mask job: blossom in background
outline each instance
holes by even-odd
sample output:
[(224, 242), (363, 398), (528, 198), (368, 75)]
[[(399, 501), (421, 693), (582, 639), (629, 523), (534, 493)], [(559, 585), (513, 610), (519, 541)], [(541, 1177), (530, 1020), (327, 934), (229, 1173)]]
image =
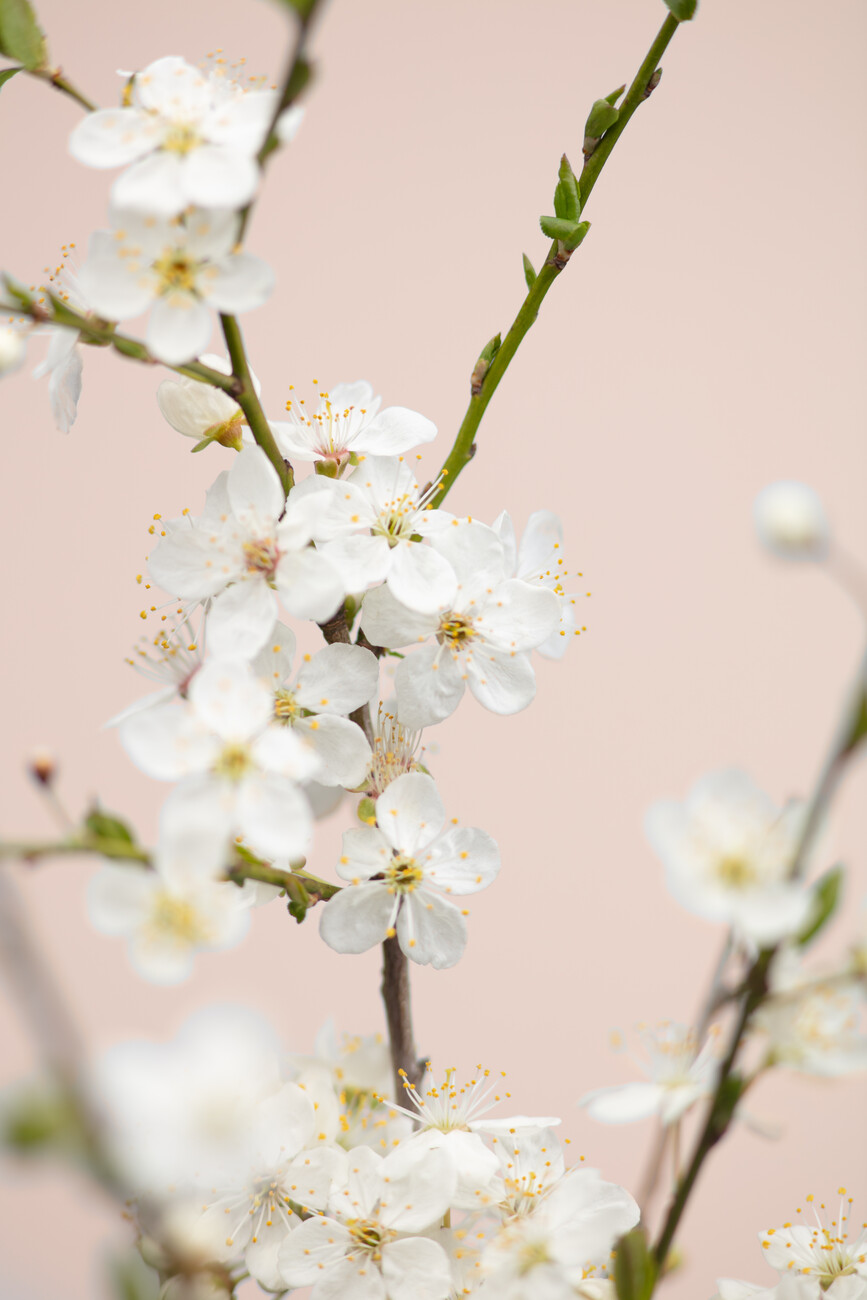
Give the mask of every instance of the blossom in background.
[(194, 677), (186, 697), (134, 713), (118, 725), (120, 739), (129, 756), (146, 774), (156, 779), (182, 782), (166, 802), (177, 815), (214, 828), (225, 836), (242, 836), (253, 850), (269, 857), (297, 858), (307, 851), (312, 831), (312, 818), (308, 804), (296, 783), (314, 774), (318, 764), (312, 750), (289, 729), (272, 727), (273, 697), (247, 662), (215, 659), (205, 664)]
[(519, 545), (509, 512), (503, 511), (494, 522), (493, 527), (504, 548), (507, 575), (552, 591), (558, 598), (560, 610), (560, 624), (547, 639), (535, 649), (543, 656), (554, 659), (562, 658), (570, 641), (576, 632), (575, 608), (577, 597), (566, 592), (563, 583), (568, 576), (562, 551), (563, 543), (563, 528), (559, 517), (549, 510), (538, 510), (530, 515)]
[(176, 219), (145, 217), (130, 211), (113, 211), (114, 232), (98, 231), (91, 237), (87, 257), (79, 276), (83, 292), (95, 311), (110, 321), (121, 321), (150, 311), (145, 340), (153, 356), (169, 365), (180, 365), (197, 357), (207, 346), (213, 329), (213, 311), (238, 314), (264, 304), (275, 283), (273, 273), (264, 261), (236, 249), (241, 222), (236, 212), (197, 208)]
[(10, 325), (2, 325), (0, 329), (0, 376), (11, 374), (23, 365), (26, 355), (26, 342), (22, 330), (14, 328)]
[(646, 1082), (636, 1082), (594, 1090), (581, 1098), (579, 1104), (587, 1109), (592, 1118), (608, 1123), (632, 1122), (656, 1114), (664, 1125), (675, 1124), (699, 1099), (710, 1095), (715, 1087), (719, 1064), (717, 1057), (715, 1035), (709, 1035), (701, 1050), (692, 1030), (684, 1026), (668, 1021), (642, 1031), (641, 1037), (649, 1058), (647, 1066), (642, 1062), (636, 1062), (649, 1077)]
[(267, 643), (278, 617), (278, 598), (292, 615), (322, 621), (334, 614), (344, 596), (343, 584), (331, 562), (308, 545), (317, 499), (315, 478), (305, 495), (294, 488), (286, 502), (276, 471), (259, 447), (246, 447), (235, 459), (231, 469), (220, 474), (208, 494), (206, 509), (197, 521), (186, 518), (171, 522), (149, 559), (150, 574), (161, 587), (179, 597), (195, 601), (212, 598), (207, 617), (209, 645), (215, 654), (253, 656)]
[(345, 716), (368, 702), (378, 689), (379, 669), (376, 657), (364, 647), (338, 643), (328, 645), (314, 655), (305, 654), (295, 678), (290, 680), (296, 649), (295, 635), (284, 625), (278, 622), (273, 630), (273, 637), (253, 660), (253, 667), (273, 692), (273, 712), (276, 725), (290, 727), (311, 746), (319, 761), (318, 782), (354, 788), (361, 783), (370, 766), (371, 748), (361, 728)]
[(766, 487), (757, 497), (753, 507), (754, 521), (760, 540), (770, 551), (785, 559), (819, 560), (824, 558), (828, 550), (829, 527), (822, 503), (815, 491), (805, 484), (795, 481), (780, 481)]
[(432, 612), (452, 601), (458, 580), (448, 560), (436, 550), (423, 544), (423, 538), (438, 535), (455, 517), (428, 505), (434, 486), (423, 495), (413, 474), (402, 457), (363, 456), (359, 465), (345, 480), (333, 481), (328, 510), (315, 537), (322, 551), (338, 569), (348, 591), (361, 592), (373, 583), (385, 581), (394, 597), (409, 609)]
[(410, 730), (396, 720), (393, 700), (389, 706), (380, 700), (373, 724), (374, 731), (371, 762), (363, 784), (364, 793), (375, 800), (400, 776), (413, 771), (424, 770), (421, 760), (421, 731)]
[(247, 90), (216, 72), (204, 73), (175, 55), (155, 60), (131, 79), (129, 106), (92, 112), (82, 119), (71, 134), (69, 145), (73, 157), (86, 165), (100, 169), (129, 168), (115, 182), (112, 193), (114, 205), (169, 217), (190, 206), (240, 208), (252, 199), (258, 183), (259, 170), (256, 156), (264, 140), (277, 103), (273, 90)]
[(306, 1220), (285, 1239), (278, 1257), (283, 1284), (288, 1287), (313, 1286), (310, 1300), (443, 1300), (450, 1290), (449, 1261), (440, 1244), (420, 1234), (438, 1225), (452, 1201), (455, 1176), (450, 1159), (435, 1148), (405, 1151), (401, 1146), (384, 1158), (362, 1146), (351, 1153), (347, 1186), (332, 1193), (327, 1214)]
[[(186, 437), (195, 439), (198, 445), (192, 450), (197, 450), (212, 442), (239, 451), (245, 443), (249, 444), (252, 440), (243, 410), (226, 392), (209, 384), (182, 375), (162, 381), (157, 391), (157, 401), (161, 412), (171, 427)], [(225, 375), (232, 374), (231, 364), (227, 358), (214, 354), (203, 354), (200, 358), (201, 362)], [(257, 394), (262, 390), (258, 380), (253, 375), (253, 382)]]
[(444, 831), (445, 811), (433, 780), (423, 773), (410, 773), (398, 778), (376, 801), (376, 826), (348, 830), (343, 835), (343, 854), (336, 870), (349, 883), (324, 906), (319, 930), (326, 943), (340, 953), (360, 953), (396, 934), (402, 951), (414, 961), (439, 969), (454, 965), (462, 956), (467, 936), (464, 912), (440, 893), (464, 895), (483, 889), (493, 881), (500, 868), (499, 852), (493, 839), (484, 831), (452, 825)]
[(741, 938), (759, 945), (772, 944), (801, 930), (811, 909), (811, 895), (800, 880), (790, 879), (804, 817), (803, 804), (792, 801), (782, 811), (743, 773), (732, 768), (707, 775), (694, 785), (685, 803), (662, 802), (652, 805), (645, 822), (647, 838), (666, 869), (666, 884), (676, 900), (690, 912), (732, 926)]
[(535, 677), (527, 652), (546, 641), (560, 620), (559, 604), (553, 592), (505, 577), (504, 549), (493, 530), (482, 524), (456, 522), (435, 537), (430, 544), (449, 562), (458, 580), (455, 598), (432, 615), (406, 609), (385, 585), (367, 593), (362, 609), (361, 626), (370, 643), (395, 648), (431, 641), (399, 661), (395, 676), (399, 720), (407, 727), (418, 729), (443, 720), (455, 710), (467, 685), (477, 700), (492, 712), (509, 715), (526, 707), (535, 696)]
[(775, 957), (770, 973), (770, 994), (754, 1015), (751, 1028), (761, 1037), (767, 1066), (777, 1066), (820, 1077), (835, 1077), (867, 1069), (867, 1038), (863, 1031), (865, 997), (863, 984), (853, 978), (818, 977), (803, 968), (796, 952), (784, 948)]
[[(80, 330), (58, 325), (45, 325), (36, 332), (49, 340), (45, 358), (33, 371), (34, 379), (49, 375), (49, 399), (56, 427), (62, 432), (67, 433), (76, 419), (78, 403), (81, 394), (83, 362)], [(75, 244), (63, 245), (61, 262), (49, 276), (48, 284), (44, 287), (81, 315), (91, 315), (91, 307), (82, 290), (78, 273), (70, 268), (70, 260)]]
[(421, 415), (404, 407), (393, 407), (380, 411), (381, 397), (374, 396), (372, 386), (364, 380), (350, 383), (339, 383), (327, 392), (321, 391), (316, 411), (308, 411), (304, 399), (291, 398), (286, 405), (289, 421), (270, 422), (281, 453), (291, 459), (325, 461), (334, 473), (339, 473), (354, 455), (388, 456), (401, 454), (422, 443), (430, 442), (436, 435), (436, 425)]

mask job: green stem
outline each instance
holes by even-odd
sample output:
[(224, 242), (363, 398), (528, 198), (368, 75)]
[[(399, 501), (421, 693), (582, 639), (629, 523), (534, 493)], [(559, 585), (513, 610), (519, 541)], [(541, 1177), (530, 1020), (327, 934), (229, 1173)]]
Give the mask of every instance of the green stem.
[[(526, 334), (536, 320), (541, 303), (569, 260), (569, 255), (558, 241), (553, 241), (544, 264), (529, 290), (513, 323), (488, 368), (478, 391), (474, 391), (462, 423), (441, 472), (445, 479), (432, 500), (432, 506), (440, 506), (457, 478), (474, 454), (474, 439), (485, 410)], [(648, 85), (660, 58), (680, 24), (670, 14), (664, 22), (628, 91), (617, 121), (601, 139), (583, 169), (579, 180), (582, 208), (618, 139), (632, 115), (646, 96)]]
[(220, 321), (233, 368), (233, 374), (238, 386), (233, 395), (243, 410), (256, 443), (263, 450), (276, 471), (286, 497), (295, 482), (291, 466), (282, 457), (254, 387), (239, 325), (235, 317), (230, 315), (220, 315)]
[(309, 892), (318, 894), (324, 901), (338, 893), (341, 887), (327, 882), (310, 873), (300, 866), (293, 865), (290, 872), (275, 868), (266, 863), (253, 863), (244, 861), (229, 869), (226, 874), (229, 880), (241, 884), (247, 879), (275, 886), (287, 891), (293, 879), (303, 883)]
[(0, 842), (0, 858), (14, 858), (32, 862), (41, 858), (78, 854), (100, 855), (115, 860), (125, 860), (149, 864), (150, 858), (148, 851), (126, 840), (98, 836), (80, 835), (63, 840), (48, 842)]
[(33, 70), (31, 75), (51, 86), (71, 99), (88, 112), (97, 111), (98, 106), (73, 85), (70, 81), (63, 76), (60, 69), (51, 70), (47, 69)]

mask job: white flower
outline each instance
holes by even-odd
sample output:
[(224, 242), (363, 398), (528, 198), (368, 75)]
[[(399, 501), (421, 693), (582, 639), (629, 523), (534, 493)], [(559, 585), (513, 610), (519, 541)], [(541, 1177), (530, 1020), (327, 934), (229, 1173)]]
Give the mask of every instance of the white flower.
[(431, 441), (436, 435), (436, 426), (419, 414), (404, 407), (393, 407), (380, 411), (381, 398), (374, 396), (372, 386), (364, 381), (337, 384), (330, 392), (322, 392), (317, 410), (308, 414), (304, 400), (291, 399), (287, 404), (289, 422), (272, 422), (271, 426), (282, 454), (289, 458), (329, 461), (334, 472), (339, 472), (353, 456), (363, 454), (385, 456), (400, 454), (419, 444)]
[[(83, 362), (79, 331), (63, 326), (48, 325), (36, 331), (49, 340), (46, 356), (33, 372), (34, 379), (49, 375), (49, 399), (56, 427), (62, 432), (67, 433), (76, 419), (78, 403), (81, 394)], [(64, 245), (62, 261), (49, 276), (48, 288), (81, 315), (91, 314), (91, 307), (81, 288), (79, 277), (70, 267), (68, 260), (75, 245)]]
[(423, 769), (420, 759), (421, 732), (408, 729), (398, 722), (395, 716), (393, 702), (390, 710), (385, 703), (380, 702), (373, 725), (374, 735), (371, 762), (363, 787), (367, 795), (375, 800), (402, 774)]
[(321, 783), (354, 788), (362, 782), (371, 763), (371, 749), (361, 728), (344, 716), (365, 704), (376, 693), (379, 675), (377, 658), (364, 647), (339, 643), (330, 644), (314, 655), (305, 654), (295, 679), (289, 681), (296, 649), (295, 636), (288, 627), (279, 622), (273, 630), (273, 639), (257, 655), (252, 665), (273, 692), (274, 719), (277, 725), (289, 726), (311, 746), (321, 765), (317, 780)]
[[(249, 444), (252, 438), (242, 408), (222, 389), (181, 375), (161, 382), (157, 392), (157, 401), (163, 416), (172, 427), (183, 435), (197, 440), (197, 450), (212, 442), (240, 451), (245, 443)], [(231, 364), (226, 357), (214, 354), (203, 354), (199, 359), (206, 365), (226, 375), (232, 374)], [(253, 375), (253, 381), (257, 394), (261, 391), (257, 379)]]
[(751, 1027), (766, 1039), (765, 1050), (767, 1064), (822, 1077), (837, 1077), (867, 1068), (867, 1036), (863, 1033), (864, 1005), (863, 989), (856, 980), (821, 979), (802, 969), (795, 953), (785, 949), (777, 955), (771, 969), (770, 996), (757, 1011)]
[(202, 1230), (212, 1239), (214, 1259), (229, 1261), (243, 1257), (248, 1272), (265, 1288), (278, 1291), (283, 1284), (277, 1258), (283, 1245), (299, 1224), (296, 1208), (306, 1211), (325, 1208), (333, 1184), (346, 1184), (346, 1154), (333, 1143), (314, 1102), (303, 1087), (289, 1082), (259, 1103), (248, 1128), (243, 1172), (221, 1179), (217, 1176), (203, 1203)]
[(554, 593), (505, 576), (505, 559), (502, 545), (493, 530), (479, 523), (456, 521), (430, 543), (454, 569), (458, 582), (455, 598), (432, 615), (406, 610), (386, 586), (369, 591), (363, 603), (361, 627), (372, 644), (395, 648), (433, 640), (399, 662), (395, 675), (399, 720), (407, 727), (420, 728), (443, 720), (455, 710), (467, 685), (480, 704), (498, 714), (510, 714), (525, 708), (535, 696), (536, 683), (528, 652), (545, 641), (559, 622), (560, 610)]
[[(339, 570), (348, 591), (362, 592), (371, 584), (385, 580), (393, 596), (409, 609), (430, 613), (452, 602), (458, 580), (447, 559), (419, 539), (438, 535), (455, 517), (446, 512), (427, 507), (437, 485), (422, 494), (416, 479), (402, 457), (366, 456), (346, 480), (328, 480), (332, 485), (328, 513), (322, 518), (316, 538), (322, 550)], [(359, 536), (359, 529), (370, 530)]]
[(348, 830), (343, 835), (343, 853), (337, 871), (351, 885), (334, 896), (323, 909), (319, 932), (327, 944), (339, 952), (360, 953), (396, 934), (402, 951), (414, 961), (439, 969), (454, 965), (462, 956), (467, 936), (464, 912), (436, 891), (462, 896), (483, 889), (497, 876), (500, 864), (496, 842), (482, 830), (451, 825), (444, 831), (445, 812), (432, 778), (420, 772), (400, 776), (376, 801), (377, 826)]
[(509, 576), (552, 591), (557, 596), (560, 608), (560, 619), (558, 627), (537, 649), (543, 656), (554, 659), (562, 658), (572, 637), (577, 634), (575, 612), (577, 597), (566, 592), (563, 583), (568, 576), (562, 551), (563, 533), (561, 520), (552, 511), (540, 510), (530, 515), (521, 541), (518, 545), (512, 520), (507, 511), (503, 511), (494, 522), (493, 527), (503, 545), (506, 557), (506, 571)]
[(761, 542), (770, 550), (783, 558), (815, 560), (824, 558), (827, 551), (829, 535), (828, 524), (820, 498), (809, 486), (796, 481), (780, 481), (765, 488), (756, 499), (753, 510), (755, 525)]
[(715, 1087), (718, 1070), (715, 1035), (709, 1036), (701, 1050), (691, 1029), (672, 1022), (664, 1022), (655, 1028), (644, 1030), (641, 1036), (649, 1058), (648, 1068), (640, 1061), (639, 1066), (649, 1077), (648, 1081), (598, 1089), (585, 1095), (578, 1104), (587, 1108), (592, 1118), (607, 1123), (625, 1123), (658, 1114), (664, 1126), (676, 1123), (700, 1098), (711, 1095)]
[(105, 725), (109, 727), (117, 725), (132, 714), (179, 697), (185, 699), (194, 675), (202, 665), (201, 630), (197, 633), (190, 618), (179, 611), (174, 615), (161, 616), (160, 627), (155, 636), (143, 635), (133, 648), (132, 655), (124, 661), (141, 675), (159, 685), (159, 689), (135, 701), (109, 720)]
[(311, 750), (289, 729), (270, 727), (273, 697), (246, 662), (213, 659), (197, 672), (189, 688), (187, 701), (175, 700), (128, 716), (118, 727), (121, 742), (132, 760), (148, 775), (157, 779), (182, 782), (166, 802), (173, 812), (211, 826), (225, 836), (241, 835), (253, 850), (269, 857), (296, 858), (307, 851), (312, 831), (310, 808), (295, 782), (312, 774), (317, 762)]
[(534, 1201), (532, 1211), (509, 1220), (483, 1253), (482, 1268), (493, 1294), (506, 1300), (565, 1300), (575, 1294), (573, 1288), (588, 1277), (594, 1277), (609, 1261), (611, 1249), (617, 1239), (636, 1224), (641, 1211), (626, 1189), (602, 1180), (597, 1170), (581, 1168), (570, 1169), (546, 1195)]
[(130, 961), (140, 975), (157, 984), (175, 984), (190, 977), (196, 952), (226, 949), (239, 943), (248, 930), (251, 898), (234, 884), (217, 879), (226, 864), (226, 836), (203, 820), (164, 821), (154, 859), (154, 871), (136, 864), (122, 865), (108, 863), (90, 881), (87, 893), (88, 914), (93, 925), (105, 934), (121, 936), (128, 940)]
[(208, 646), (217, 654), (252, 656), (267, 643), (277, 619), (279, 598), (292, 615), (322, 621), (334, 614), (344, 595), (343, 584), (331, 563), (309, 545), (310, 521), (317, 498), (316, 485), (324, 480), (312, 479), (313, 489), (293, 489), (287, 503), (274, 468), (259, 447), (247, 447), (236, 457), (230, 471), (221, 473), (209, 492), (205, 511), (199, 520), (182, 519), (171, 523), (148, 561), (151, 575), (163, 588), (184, 599), (201, 600), (213, 597), (207, 617)]
[(552, 1125), (561, 1123), (558, 1118), (543, 1126), (519, 1117), (496, 1130), (490, 1129), (494, 1150), (499, 1162), (500, 1180), (494, 1198), (499, 1213), (507, 1219), (533, 1213), (541, 1199), (557, 1185), (565, 1172), (565, 1162), (562, 1147)]
[[(852, 1199), (842, 1186), (837, 1193), (841, 1197), (837, 1218), (829, 1221), (827, 1213), (820, 1216), (814, 1205), (815, 1227), (804, 1224), (789, 1224), (759, 1232), (765, 1261), (782, 1274), (791, 1270), (817, 1279), (823, 1292), (832, 1296), (834, 1300), (850, 1300), (857, 1292), (856, 1282), (838, 1285), (843, 1278), (860, 1279), (862, 1291), (867, 1289), (864, 1284), (867, 1274), (867, 1225), (857, 1226), (851, 1222)], [(811, 1195), (805, 1199), (812, 1204), (815, 1198)]]
[(492, 1120), (484, 1117), (502, 1098), (496, 1091), (500, 1081), (490, 1078), (490, 1071), (478, 1066), (477, 1076), (459, 1088), (454, 1081), (455, 1069), (447, 1069), (443, 1081), (437, 1086), (429, 1062), (420, 1092), (408, 1080), (402, 1070), (404, 1090), (414, 1109), (396, 1105), (392, 1107), (420, 1124), (418, 1131), (401, 1145), (406, 1149), (425, 1144), (444, 1150), (454, 1164), (458, 1181), (452, 1203), (457, 1208), (470, 1210), (482, 1208), (495, 1197), (499, 1164), (498, 1154), (485, 1145), (481, 1135), (485, 1133), (501, 1134), (530, 1126), (536, 1128), (560, 1124), (557, 1118), (530, 1118), (522, 1116)]
[(12, 373), (22, 365), (26, 356), (26, 343), (21, 331), (8, 326), (0, 326), (0, 376)]
[(190, 206), (240, 208), (252, 199), (259, 181), (256, 154), (264, 141), (277, 101), (272, 90), (245, 90), (215, 73), (207, 76), (178, 57), (170, 56), (152, 62), (132, 79), (130, 106), (91, 112), (73, 130), (69, 145), (73, 157), (86, 165), (106, 169), (133, 165), (115, 181), (112, 196), (114, 205), (170, 217)]
[(145, 341), (154, 356), (168, 365), (179, 365), (196, 357), (207, 348), (213, 325), (212, 310), (235, 314), (256, 308), (266, 301), (274, 284), (273, 272), (262, 260), (235, 250), (240, 222), (236, 212), (194, 209), (181, 219), (144, 218), (132, 212), (114, 212), (115, 232), (98, 231), (91, 237), (88, 256), (79, 276), (83, 290), (94, 310), (112, 322), (134, 317), (150, 309)]
[(782, 811), (744, 774), (731, 768), (708, 775), (695, 784), (684, 804), (657, 803), (649, 810), (645, 827), (650, 844), (665, 865), (667, 887), (678, 902), (695, 914), (733, 926), (739, 935), (759, 945), (772, 944), (802, 928), (811, 910), (811, 895), (801, 882), (790, 878), (803, 822), (803, 805), (791, 801)]
[(451, 1288), (448, 1258), (438, 1243), (417, 1235), (434, 1226), (450, 1206), (455, 1176), (447, 1156), (436, 1149), (408, 1153), (399, 1148), (384, 1158), (362, 1146), (351, 1153), (348, 1185), (330, 1197), (329, 1215), (306, 1220), (286, 1239), (279, 1253), (279, 1265), (284, 1285), (293, 1287), (313, 1285), (312, 1300), (443, 1300)]

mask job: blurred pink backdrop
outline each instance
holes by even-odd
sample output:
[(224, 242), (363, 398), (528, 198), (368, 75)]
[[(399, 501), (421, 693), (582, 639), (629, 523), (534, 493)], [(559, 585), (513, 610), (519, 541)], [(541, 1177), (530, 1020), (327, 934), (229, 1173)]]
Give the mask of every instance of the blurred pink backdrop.
[[(428, 733), (429, 761), (450, 811), (498, 838), (505, 866), (496, 886), (473, 901), (467, 957), (451, 972), (412, 969), (419, 1046), (438, 1064), (507, 1070), (516, 1111), (561, 1114), (574, 1152), (634, 1189), (652, 1134), (650, 1124), (603, 1129), (574, 1106), (586, 1089), (635, 1077), (607, 1045), (611, 1028), (693, 1014), (721, 936), (670, 901), (641, 826), (653, 798), (682, 796), (703, 771), (738, 762), (777, 798), (809, 791), (862, 645), (861, 616), (817, 570), (774, 563), (755, 544), (749, 511), (757, 490), (776, 477), (804, 478), (822, 494), (838, 537), (866, 559), (864, 426), (865, 7), (855, 0), (820, 9), (811, 0), (707, 1), (665, 55), (663, 84), (627, 130), (586, 210), (594, 228), (553, 292), (483, 421), (478, 453), (450, 504), (488, 522), (506, 506), (520, 525), (542, 505), (562, 515), (587, 629), (560, 666), (537, 660), (538, 701), (518, 718), (493, 717), (468, 700), (451, 721)], [(509, 324), (524, 292), (520, 256), (544, 257), (537, 216), (549, 210), (560, 152), (579, 164), (583, 122), (592, 100), (632, 77), (666, 11), (658, 0), (332, 0), (314, 42), (321, 68), (297, 142), (273, 164), (247, 245), (277, 268), (276, 298), (244, 325), (271, 414), (279, 415), (289, 386), (367, 377), (386, 400), (427, 413), (442, 431), (423, 468), (435, 472), (464, 411), (473, 363), (486, 339)], [(140, 629), (140, 573), (152, 514), (195, 510), (229, 452), (198, 455), (162, 421), (153, 398), (160, 374), (89, 349), (78, 423), (68, 438), (53, 430), (45, 388), (22, 373), (2, 384), (2, 515), (4, 635), (2, 829), (6, 837), (52, 834), (44, 808), (23, 774), (23, 755), (43, 743), (59, 755), (64, 798), (77, 813), (94, 793), (151, 837), (164, 788), (136, 773), (102, 723), (146, 687), (122, 662)], [(129, 968), (122, 945), (89, 930), (82, 895), (94, 863), (69, 859), (18, 871), (37, 932), (94, 1051), (125, 1036), (170, 1036), (193, 1009), (214, 999), (259, 1006), (295, 1050), (306, 1051), (325, 1016), (358, 1033), (381, 1028), (377, 954), (339, 958), (319, 941), (315, 915), (299, 928), (276, 903), (254, 917), (254, 935), (232, 953), (199, 958), (194, 979), (171, 992), (145, 985)], [(776, 1143), (739, 1128), (710, 1161), (680, 1236), (687, 1262), (665, 1289), (671, 1300), (710, 1298), (719, 1274), (772, 1282), (755, 1233), (791, 1217), (802, 1195), (851, 1185), (864, 1218), (864, 1081), (830, 1083), (782, 1074), (759, 1085), (750, 1109), (786, 1130)], [(253, 0), (37, 0), (55, 59), (100, 103), (116, 102), (118, 68), (136, 68), (163, 54), (246, 56), (248, 71), (277, 73), (287, 32), (279, 6)], [(65, 152), (76, 106), (19, 76), (0, 95), (3, 267), (30, 281), (103, 222), (110, 177), (75, 165)], [(4, 1300), (91, 1300), (102, 1293), (101, 1256), (126, 1236), (117, 1215), (67, 1173), (5, 1164), (0, 1182), (0, 1294)], [(864, 890), (865, 772), (862, 764), (845, 781), (817, 867), (849, 863), (848, 913), (823, 945), (826, 956), (852, 936)], [(22, 1077), (35, 1063), (15, 1006), (0, 1001), (3, 1083)], [(341, 816), (324, 825), (311, 869), (331, 874)]]

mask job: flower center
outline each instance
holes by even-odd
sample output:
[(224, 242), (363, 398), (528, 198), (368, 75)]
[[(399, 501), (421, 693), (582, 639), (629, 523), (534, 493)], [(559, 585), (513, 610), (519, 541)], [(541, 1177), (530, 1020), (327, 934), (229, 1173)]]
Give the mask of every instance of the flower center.
[(410, 496), (405, 495), (390, 502), (380, 513), (372, 529), (373, 534), (385, 537), (390, 546), (394, 547), (400, 541), (411, 537), (414, 531), (414, 520), (417, 507)]
[(155, 896), (148, 924), (148, 930), (152, 937), (167, 941), (181, 947), (198, 945), (208, 940), (210, 932), (191, 903), (166, 892), (160, 892)]
[(745, 889), (755, 882), (757, 873), (752, 865), (741, 857), (729, 856), (720, 860), (716, 867), (716, 875), (721, 882), (728, 887), (736, 890)]
[(386, 879), (390, 887), (398, 893), (405, 893), (412, 892), (423, 880), (424, 874), (413, 858), (396, 853), (385, 872)]
[(230, 781), (238, 781), (254, 766), (249, 746), (236, 742), (225, 745), (217, 759), (213, 770), (216, 775)]
[(371, 798), (377, 798), (399, 775), (420, 769), (421, 765), (418, 755), (421, 733), (407, 730), (396, 720), (393, 714), (386, 712), (380, 702), (370, 767), (366, 778), (367, 792)]
[(265, 538), (243, 543), (242, 547), (247, 573), (262, 573), (271, 578), (274, 574), (281, 554), (273, 538)]
[(291, 725), (300, 714), (301, 710), (296, 701), (294, 693), (282, 687), (275, 692), (274, 707), (274, 718), (276, 722), (285, 725)]
[(461, 650), (466, 648), (468, 644), (477, 633), (471, 620), (464, 615), (452, 611), (441, 621), (437, 637), (440, 644), (448, 645), (455, 650)]
[(544, 1241), (537, 1240), (527, 1242), (520, 1248), (518, 1268), (519, 1274), (524, 1275), (528, 1273), (536, 1266), (549, 1262), (550, 1258), (547, 1245)]
[(162, 149), (182, 155), (186, 155), (202, 143), (201, 137), (193, 125), (177, 122), (170, 125), (162, 143)]
[(351, 1220), (347, 1225), (355, 1247), (369, 1255), (376, 1261), (381, 1260), (381, 1249), (394, 1235), (375, 1220)]

